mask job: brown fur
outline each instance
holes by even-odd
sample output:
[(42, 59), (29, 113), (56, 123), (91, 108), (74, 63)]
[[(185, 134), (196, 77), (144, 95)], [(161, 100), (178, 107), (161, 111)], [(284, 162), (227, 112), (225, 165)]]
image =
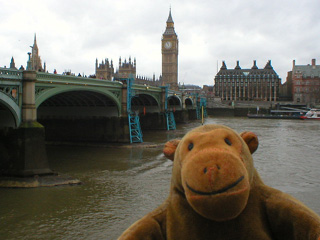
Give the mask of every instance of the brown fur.
[(205, 125), (191, 131), (180, 140), (176, 140), (166, 143), (164, 153), (170, 160), (174, 159), (170, 193), (168, 199), (159, 207), (135, 223), (120, 236), (119, 240), (136, 240), (140, 239), (151, 240), (173, 240), (238, 239), (255, 239), (259, 240), (278, 239), (307, 239), (320, 240), (320, 217), (306, 206), (289, 195), (265, 185), (254, 167), (251, 154), (258, 148), (258, 138), (253, 132), (244, 132), (239, 135), (231, 129), (220, 125)]

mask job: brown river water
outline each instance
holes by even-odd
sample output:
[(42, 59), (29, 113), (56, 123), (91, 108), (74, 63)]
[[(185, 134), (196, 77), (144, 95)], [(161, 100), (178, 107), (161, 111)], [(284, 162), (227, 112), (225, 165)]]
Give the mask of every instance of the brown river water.
[[(178, 125), (176, 131), (158, 131), (144, 132), (144, 148), (139, 144), (134, 144), (129, 147), (83, 146), (47, 146), (48, 157), (51, 168), (58, 172), (66, 174), (82, 181), (83, 185), (27, 189), (0, 189), (0, 239), (95, 239), (116, 239), (127, 227), (163, 202), (168, 195), (170, 183), (172, 163), (162, 155), (163, 144), (170, 139), (181, 137), (191, 129), (202, 124), (198, 121), (194, 121), (187, 124)], [(258, 150), (253, 155), (255, 166), (266, 184), (288, 193), (302, 201), (320, 215), (320, 122), (316, 121), (234, 118), (206, 118), (205, 124), (213, 123), (226, 125), (239, 132), (246, 131), (253, 131), (258, 135), (260, 143)]]

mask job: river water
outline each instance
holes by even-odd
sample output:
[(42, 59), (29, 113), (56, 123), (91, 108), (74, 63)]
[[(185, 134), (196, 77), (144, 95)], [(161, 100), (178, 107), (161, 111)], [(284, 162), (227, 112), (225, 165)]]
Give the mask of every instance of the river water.
[[(184, 125), (179, 125), (175, 131), (160, 131), (144, 132), (144, 141), (150, 146), (135, 144), (129, 147), (84, 146), (47, 146), (49, 161), (51, 168), (58, 172), (63, 173), (81, 180), (84, 184), (76, 186), (64, 186), (49, 188), (21, 189), (0, 189), (0, 239), (115, 239), (136, 220), (155, 208), (165, 200), (169, 191), (172, 163), (163, 157), (162, 152), (163, 144), (170, 139), (182, 137), (189, 130), (202, 124), (198, 120)], [(320, 122), (315, 121), (254, 119), (242, 118), (221, 118), (206, 118), (205, 123), (225, 124), (239, 132), (246, 131), (253, 131), (258, 135), (260, 143), (258, 150), (254, 154), (255, 165), (265, 183), (290, 194), (302, 201), (320, 215)]]

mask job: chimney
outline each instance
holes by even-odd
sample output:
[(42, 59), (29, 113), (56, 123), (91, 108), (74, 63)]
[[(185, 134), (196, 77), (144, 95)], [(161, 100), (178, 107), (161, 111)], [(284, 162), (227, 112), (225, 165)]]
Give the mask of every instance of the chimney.
[(315, 66), (316, 64), (316, 59), (312, 59), (312, 66)]
[(297, 61), (293, 60), (293, 67), (295, 67), (295, 62)]
[(237, 61), (237, 65), (236, 65), (235, 69), (241, 69), (240, 64), (239, 66), (239, 61)]

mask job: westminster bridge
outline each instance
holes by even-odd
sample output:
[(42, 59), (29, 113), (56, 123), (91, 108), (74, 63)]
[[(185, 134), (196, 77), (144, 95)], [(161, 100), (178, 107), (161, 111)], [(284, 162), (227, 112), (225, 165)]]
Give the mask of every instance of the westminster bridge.
[[(76, 118), (123, 117), (127, 117), (127, 86), (126, 81), (111, 81), (91, 78), (71, 76), (29, 71), (23, 71), (4, 68), (0, 68), (0, 108), (1, 114), (0, 127), (18, 127), (23, 121), (60, 118), (61, 119)], [(177, 92), (172, 90), (168, 91), (167, 100), (165, 97), (165, 88), (134, 84), (132, 85), (134, 96), (131, 103), (133, 111), (146, 114), (149, 113), (160, 113), (165, 111), (166, 100), (169, 108), (176, 111), (192, 109), (196, 109), (196, 96), (190, 95), (185, 95), (181, 92)]]
[[(170, 90), (166, 87), (157, 87), (146, 85), (138, 85), (128, 79), (121, 79), (114, 81), (66, 75), (53, 74), (35, 71), (0, 68), (0, 125), (1, 135), (0, 150), (4, 150), (1, 156), (3, 163), (0, 162), (0, 170), (12, 164), (10, 159), (15, 159), (16, 165), (12, 171), (15, 175), (31, 175), (49, 172), (47, 163), (40, 160), (34, 160), (34, 154), (46, 159), (44, 139), (55, 141), (78, 141), (86, 142), (90, 141), (111, 142), (130, 142), (136, 138), (130, 134), (135, 131), (134, 124), (130, 124), (130, 115), (134, 120), (138, 116), (140, 125), (136, 128), (142, 131), (146, 129), (170, 129), (168, 113), (174, 116), (174, 121), (180, 122), (196, 118), (198, 96), (185, 94), (183, 92)], [(20, 153), (13, 156), (10, 149), (18, 147)], [(142, 133), (136, 137), (138, 143), (142, 141)]]

